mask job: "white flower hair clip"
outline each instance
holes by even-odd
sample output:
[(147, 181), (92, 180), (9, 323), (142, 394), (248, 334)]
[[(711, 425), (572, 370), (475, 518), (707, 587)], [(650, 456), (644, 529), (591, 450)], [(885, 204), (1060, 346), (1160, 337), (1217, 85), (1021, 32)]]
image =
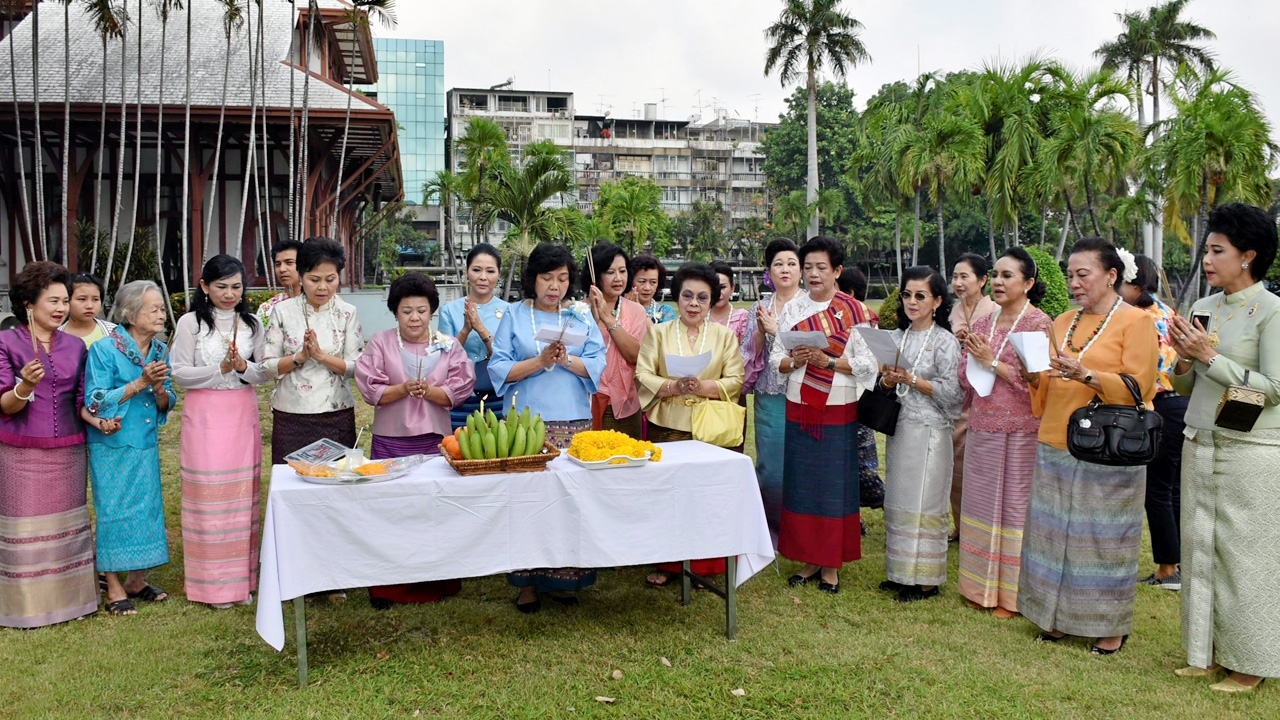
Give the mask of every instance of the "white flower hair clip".
[(1132, 283), (1137, 277), (1138, 273), (1134, 255), (1130, 251), (1118, 247), (1117, 252), (1121, 259), (1124, 267), (1122, 278), (1124, 282)]

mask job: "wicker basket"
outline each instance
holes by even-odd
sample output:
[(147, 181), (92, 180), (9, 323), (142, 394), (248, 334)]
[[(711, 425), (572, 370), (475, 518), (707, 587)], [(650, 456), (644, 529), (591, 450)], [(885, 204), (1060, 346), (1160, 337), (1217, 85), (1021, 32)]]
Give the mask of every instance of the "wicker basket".
[(455, 460), (447, 451), (441, 454), (459, 475), (466, 476), (503, 473), (534, 472), (545, 470), (547, 464), (560, 455), (560, 451), (549, 441), (545, 441), (543, 448), (545, 452), (535, 455), (528, 455), (511, 458), (504, 458), (477, 460)]

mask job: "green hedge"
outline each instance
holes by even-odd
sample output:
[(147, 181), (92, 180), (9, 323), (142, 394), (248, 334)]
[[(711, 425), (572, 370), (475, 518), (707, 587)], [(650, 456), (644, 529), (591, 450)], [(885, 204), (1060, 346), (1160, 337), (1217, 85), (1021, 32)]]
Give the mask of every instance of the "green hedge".
[[(248, 299), (251, 310), (256, 312), (258, 307), (264, 302), (275, 296), (280, 290), (250, 290), (248, 293)], [(174, 312), (176, 317), (180, 317), (187, 312), (186, 307), (185, 297), (183, 293), (176, 293), (170, 295)], [(192, 295), (194, 299), (195, 290), (193, 288)]]
[(893, 330), (898, 328), (898, 315), (899, 297), (900, 293), (898, 288), (895, 288), (890, 291), (881, 305), (878, 314), (880, 318), (878, 328), (886, 330)]
[(1056, 317), (1069, 309), (1071, 298), (1065, 277), (1059, 265), (1050, 254), (1038, 247), (1032, 246), (1024, 247), (1036, 263), (1039, 271), (1040, 280), (1046, 284), (1046, 294), (1038, 307), (1052, 318)]

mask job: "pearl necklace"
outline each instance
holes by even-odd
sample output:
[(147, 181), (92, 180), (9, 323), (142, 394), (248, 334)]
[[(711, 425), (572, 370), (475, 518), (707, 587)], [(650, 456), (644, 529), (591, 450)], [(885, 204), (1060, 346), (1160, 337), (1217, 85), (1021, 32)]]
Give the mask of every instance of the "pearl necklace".
[[(1001, 355), (1011, 336), (1031, 305), (1030, 299), (1024, 299), (1024, 304), (1005, 336), (999, 348), (995, 351), (994, 356), (993, 363), (998, 362)], [(991, 321), (988, 333), (988, 345), (992, 342), (999, 314), (999, 311), (995, 311), (990, 315)]]
[[(708, 318), (704, 321), (702, 330), (700, 332), (700, 344), (697, 355), (701, 355), (705, 350), (707, 335), (707, 330), (709, 319), (709, 314)], [(683, 345), (682, 340), (683, 336), (687, 334), (687, 328), (682, 328), (677, 334), (677, 354), (684, 357)]]
[[(919, 363), (926, 349), (927, 349), (933, 333), (937, 326), (936, 323), (931, 323), (920, 349), (911, 365), (910, 372), (914, 376)], [(898, 397), (905, 397), (913, 387), (903, 384), (899, 384), (895, 387), (895, 391)], [(904, 332), (903, 338), (900, 344), (899, 355), (904, 351), (909, 336), (912, 331), (908, 328)]]

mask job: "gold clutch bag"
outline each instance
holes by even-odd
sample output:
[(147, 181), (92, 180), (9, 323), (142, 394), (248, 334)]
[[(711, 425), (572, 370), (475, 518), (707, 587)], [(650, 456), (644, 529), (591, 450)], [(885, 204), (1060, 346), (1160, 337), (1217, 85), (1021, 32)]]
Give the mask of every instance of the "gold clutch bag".
[(1215, 423), (1220, 427), (1243, 432), (1250, 432), (1264, 408), (1265, 402), (1265, 392), (1248, 386), (1250, 372), (1246, 369), (1243, 385), (1229, 385), (1219, 402)]

